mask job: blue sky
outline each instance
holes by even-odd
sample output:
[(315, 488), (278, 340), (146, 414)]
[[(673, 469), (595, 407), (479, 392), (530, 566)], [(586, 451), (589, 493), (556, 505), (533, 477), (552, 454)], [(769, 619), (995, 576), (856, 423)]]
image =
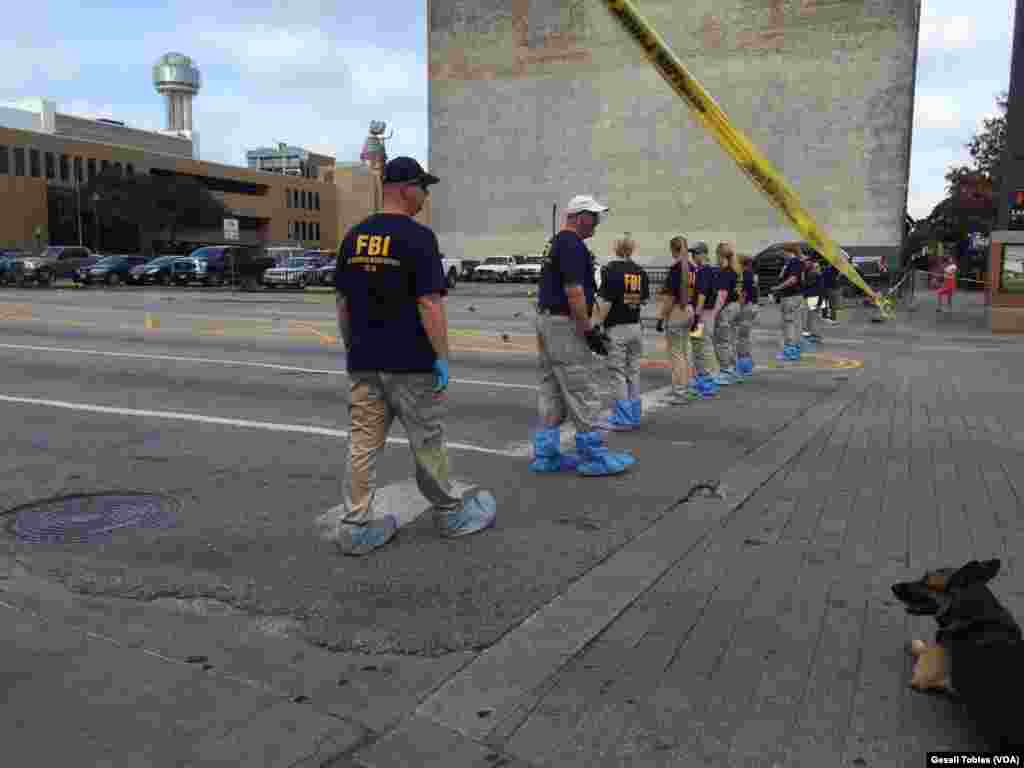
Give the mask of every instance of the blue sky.
[[(0, 50), (11, 52), (0, 69), (0, 102), (33, 95), (56, 99), (59, 111), (113, 117), (142, 128), (162, 128), (163, 106), (151, 83), (151, 65), (166, 51), (179, 51), (193, 57), (202, 71), (203, 87), (193, 106), (202, 159), (244, 165), (246, 149), (282, 141), (335, 155), (340, 160), (357, 160), (369, 119), (384, 119), (395, 128), (389, 154), (412, 154), (427, 163), (426, 0), (290, 0), (286, 3), (263, 0), (177, 0), (172, 4), (145, 1), (96, 3), (67, 0), (35, 0), (27, 23), (9, 24), (0, 32)], [(944, 170), (951, 164), (968, 160), (964, 144), (985, 117), (996, 114), (995, 95), (1008, 87), (1014, 0), (922, 0), (922, 21), (908, 208), (914, 217), (925, 216), (944, 195)]]

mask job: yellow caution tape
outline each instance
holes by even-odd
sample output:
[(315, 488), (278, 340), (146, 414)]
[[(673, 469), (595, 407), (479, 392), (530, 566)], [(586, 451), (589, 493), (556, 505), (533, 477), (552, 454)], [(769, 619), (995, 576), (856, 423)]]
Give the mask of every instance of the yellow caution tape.
[(674, 90), (688, 105), (696, 117), (757, 187), (789, 220), (810, 244), (877, 305), (883, 315), (892, 316), (892, 297), (883, 297), (868, 286), (824, 229), (817, 224), (784, 178), (742, 132), (732, 125), (724, 112), (640, 13), (632, 0), (605, 0), (609, 10), (640, 46), (656, 69)]

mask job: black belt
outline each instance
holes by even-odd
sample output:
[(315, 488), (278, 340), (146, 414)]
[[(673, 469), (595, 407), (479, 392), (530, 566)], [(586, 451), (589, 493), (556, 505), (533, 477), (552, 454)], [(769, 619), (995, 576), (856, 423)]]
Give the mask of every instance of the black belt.
[(563, 309), (544, 308), (540, 308), (539, 313), (543, 315), (558, 316), (570, 317), (570, 312), (567, 308)]

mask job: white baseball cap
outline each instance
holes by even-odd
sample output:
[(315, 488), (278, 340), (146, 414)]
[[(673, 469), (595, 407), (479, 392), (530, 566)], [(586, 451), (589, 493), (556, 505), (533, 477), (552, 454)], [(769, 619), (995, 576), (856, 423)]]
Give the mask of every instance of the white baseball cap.
[(609, 208), (599, 203), (593, 196), (587, 195), (577, 195), (570, 200), (566, 209), (566, 214), (576, 214), (582, 212), (602, 213), (607, 212)]

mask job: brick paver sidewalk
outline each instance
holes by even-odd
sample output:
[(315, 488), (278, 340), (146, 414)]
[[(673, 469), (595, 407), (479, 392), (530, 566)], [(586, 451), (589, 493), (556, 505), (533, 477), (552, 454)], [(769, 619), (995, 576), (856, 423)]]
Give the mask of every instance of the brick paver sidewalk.
[(626, 609), (597, 638), (522, 699), (530, 703), (485, 736), (488, 744), (536, 766), (924, 766), (926, 750), (981, 748), (950, 698), (915, 693), (908, 688), (911, 662), (904, 648), (911, 637), (931, 637), (934, 621), (908, 617), (890, 593), (890, 585), (934, 567), (959, 565), (970, 559), (999, 557), (1004, 568), (991, 586), (1011, 610), (1024, 621), (1021, 554), (1024, 550), (1024, 431), (1014, 383), (1024, 371), (1019, 351), (1000, 352), (946, 352), (876, 360), (857, 398), (812, 438), (797, 456), (737, 508)]

